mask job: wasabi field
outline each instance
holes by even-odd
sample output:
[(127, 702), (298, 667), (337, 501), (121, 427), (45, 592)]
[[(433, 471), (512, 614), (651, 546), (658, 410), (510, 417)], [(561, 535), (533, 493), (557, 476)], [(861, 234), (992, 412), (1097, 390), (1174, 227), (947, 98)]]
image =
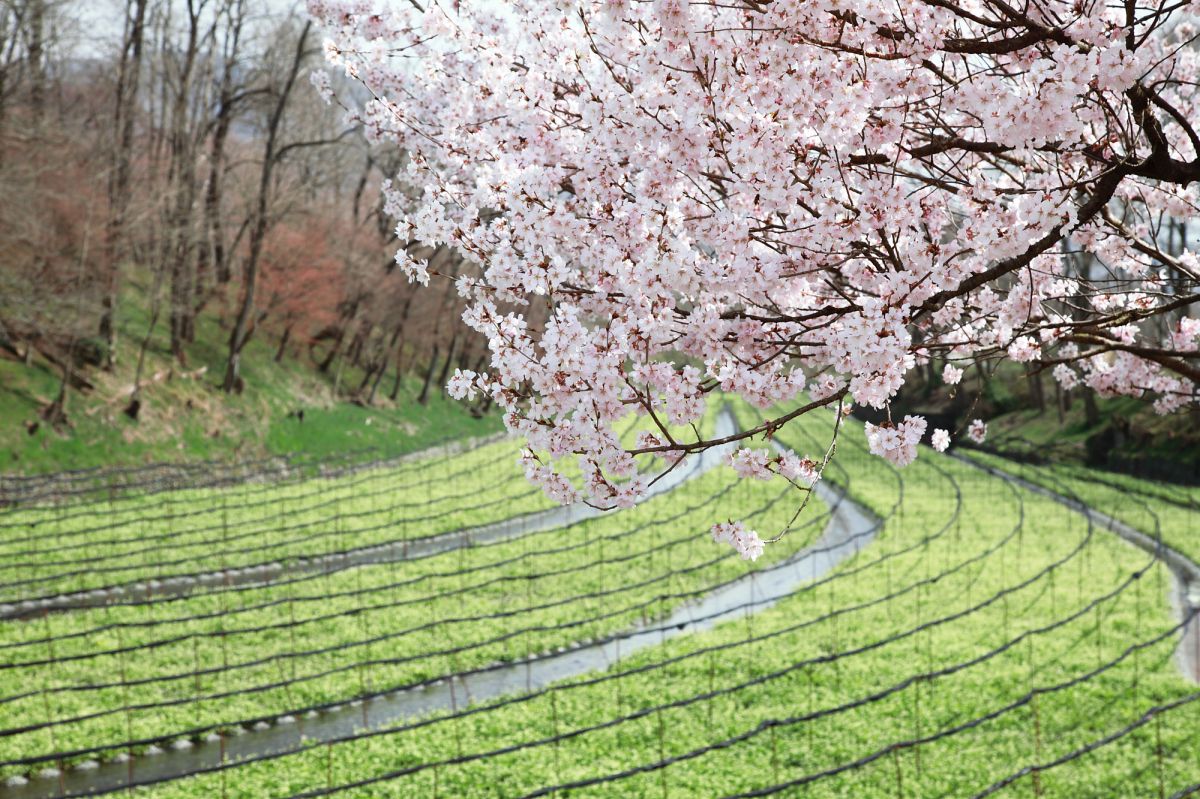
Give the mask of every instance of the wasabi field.
[[(155, 468), (89, 471), (7, 483), (0, 568), (0, 797), (123, 795), (150, 797), (746, 797), (1185, 796), (1200, 790), (1200, 652), (1193, 567), (1200, 554), (1196, 490), (1071, 468), (1035, 467), (976, 452), (927, 452), (903, 470), (867, 453), (860, 424), (850, 421), (819, 489), (784, 537), (751, 564), (705, 535), (717, 515), (783, 530), (796, 510), (796, 493), (785, 482), (741, 480), (717, 453), (694, 458), (632, 509), (604, 513), (556, 506), (523, 479), (516, 441), (499, 435), (390, 460), (305, 461), (164, 472)], [(810, 452), (828, 436), (831, 415), (809, 414), (779, 432), (769, 446)], [(730, 399), (705, 415), (706, 433), (759, 424), (762, 412)]]

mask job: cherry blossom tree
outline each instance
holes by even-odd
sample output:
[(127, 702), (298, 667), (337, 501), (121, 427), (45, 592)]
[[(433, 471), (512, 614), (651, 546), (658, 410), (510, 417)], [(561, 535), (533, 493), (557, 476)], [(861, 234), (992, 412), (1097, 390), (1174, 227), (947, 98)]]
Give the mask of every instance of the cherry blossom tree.
[[(626, 505), (641, 486), (634, 455), (651, 452), (676, 457), (773, 431), (804, 413), (851, 403), (884, 410), (914, 368), (939, 358), (954, 383), (966, 362), (1004, 358), (1049, 370), (1064, 385), (1151, 399), (1162, 414), (1198, 402), (1200, 328), (1190, 314), (1200, 296), (1200, 260), (1190, 249), (1164, 246), (1167, 223), (1195, 217), (1200, 164), (1196, 4), (1187, 0), (572, 0), (513, 0), (501, 11), (491, 2), (310, 0), (308, 9), (325, 31), (327, 60), (367, 87), (370, 99), (349, 111), (377, 139), (408, 153), (404, 183), (419, 190), (416, 203), (397, 189), (391, 206), (401, 240), (450, 245), (482, 265), (482, 278), (457, 280), (468, 324), (488, 338), (492, 360), (486, 373), (456, 372), (449, 389), (457, 396), (489, 393), (530, 446), (530, 474), (558, 498)], [(763, 409), (805, 395), (794, 410), (729, 438), (679, 437), (670, 427), (698, 420), (713, 392), (736, 393)], [(899, 465), (914, 459), (927, 422), (910, 417), (868, 429), (871, 450)], [(633, 410), (650, 418), (657, 432), (625, 451), (610, 424)], [(749, 557), (762, 549), (757, 536), (729, 523), (713, 532)], [(734, 463), (751, 474), (778, 473), (780, 460), (742, 453)], [(430, 280), (428, 264), (404, 256), (397, 258), (415, 280)], [(571, 486), (558, 465), (577, 456), (583, 477)], [(544, 325), (526, 321), (539, 305)]]

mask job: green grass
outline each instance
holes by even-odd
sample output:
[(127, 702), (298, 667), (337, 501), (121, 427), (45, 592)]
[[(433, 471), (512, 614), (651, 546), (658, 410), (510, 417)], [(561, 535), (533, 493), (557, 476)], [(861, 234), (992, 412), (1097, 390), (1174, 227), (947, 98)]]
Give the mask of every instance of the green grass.
[[(282, 563), (380, 544), (393, 544), (501, 521), (553, 506), (541, 490), (528, 484), (518, 463), (519, 443), (508, 439), (447, 458), (432, 458), (396, 467), (374, 468), (335, 478), (320, 477), (275, 485), (183, 490), (164, 495), (152, 494), (74, 509), (64, 505), (17, 509), (0, 516), (0, 530), (8, 531), (0, 543), (0, 600), (14, 602), (29, 598), (276, 562)], [(648, 421), (631, 418), (617, 424), (618, 433), (630, 445)], [(709, 435), (717, 417), (714, 406), (700, 422), (700, 433)], [(661, 461), (644, 456), (642, 467), (661, 468)], [(579, 474), (573, 461), (563, 464), (567, 474)]]
[(1194, 425), (1186, 413), (1160, 416), (1143, 400), (1128, 397), (1098, 398), (1096, 419), (1089, 423), (1083, 401), (1078, 398), (1061, 414), (1052, 407), (1044, 411), (1029, 408), (1028, 400), (1023, 408), (1003, 413), (989, 419), (989, 444), (1004, 452), (1031, 453), (1058, 463), (1072, 462), (1082, 464), (1087, 457), (1087, 440), (1115, 426), (1127, 428), (1130, 432), (1114, 450), (1115, 455), (1137, 459), (1156, 459), (1180, 465), (1180, 469), (1197, 461), (1198, 455)]
[[(387, 400), (394, 375), (386, 375), (372, 408), (349, 403), (345, 390), (358, 387), (362, 371), (347, 365), (336, 388), (333, 373), (321, 374), (303, 350), (274, 362), (276, 340), (263, 331), (254, 336), (243, 353), (244, 394), (227, 395), (218, 388), (225, 369), (228, 334), (218, 303), (211, 304), (197, 319), (196, 341), (187, 347), (188, 366), (180, 367), (170, 353), (166, 319), (160, 319), (150, 343), (143, 375), (142, 408), (137, 422), (123, 414), (133, 385), (138, 349), (149, 324), (148, 278), (126, 282), (118, 309), (118, 359), (113, 373), (90, 369), (85, 374), (95, 385), (94, 391), (69, 393), (67, 412), (70, 426), (58, 431), (39, 421), (39, 410), (56, 396), (60, 381), (59, 370), (38, 357), (31, 366), (0, 358), (0, 470), (29, 474), (88, 467), (205, 459), (244, 460), (271, 454), (303, 453), (316, 457), (369, 448), (384, 457), (412, 452), (447, 439), (492, 434), (503, 428), (497, 412), (476, 419), (435, 385), (425, 406), (416, 402), (421, 380), (411, 375), (403, 383), (396, 403)], [(303, 423), (291, 414), (303, 409)]]
[[(168, 512), (145, 512), (156, 497), (96, 516), (72, 517), (59, 523), (52, 507), (14, 514), (4, 519), (14, 529), (0, 545), (0, 595), (9, 601), (37, 596), (277, 562), (426, 537), (481, 525), (553, 506), (539, 489), (528, 484), (517, 464), (518, 444), (505, 440), (447, 459), (424, 462), (421, 467), (381, 468), (332, 479), (316, 478), (279, 486), (245, 499), (223, 489), (190, 491)], [(40, 519), (36, 527), (26, 525), (31, 518)]]
[[(1149, 708), (1192, 696), (1172, 661), (1177, 626), (1169, 605), (1170, 575), (1150, 557), (1059, 504), (928, 449), (902, 471), (867, 453), (860, 425), (848, 423), (827, 477), (884, 520), (877, 538), (831, 572), (761, 613), (648, 648), (603, 671), (471, 714), (438, 713), (385, 734), (303, 751), (134, 792), (159, 799), (223, 796), (265, 799), (361, 780), (373, 781), (338, 796), (519, 797), (534, 793), (579, 798), (726, 796), (812, 776), (811, 784), (780, 791), (782, 797), (967, 797), (1033, 763), (1045, 767), (1020, 777), (1002, 794), (1101, 799), (1169, 794), (1200, 779), (1200, 702), (1181, 706), (1082, 757), (1072, 754), (1142, 718)], [(149, 697), (189, 696), (230, 686), (335, 668), (343, 671), (280, 689), (137, 714), (110, 713), (95, 720), (3, 739), (7, 752), (43, 752), (127, 738), (128, 723), (147, 735), (278, 712), (503, 661), (625, 629), (643, 616), (661, 616), (685, 594), (781, 560), (813, 540), (824, 519), (821, 502), (755, 566), (748, 566), (704, 535), (713, 518), (743, 518), (766, 536), (782, 530), (800, 496), (782, 483), (740, 480), (722, 469), (628, 511), (510, 541), (412, 561), (355, 569), (303, 583), (208, 594), (150, 607), (97, 609), (0, 627), (0, 640), (49, 656), (38, 636), (54, 635), (57, 659), (79, 652), (83, 659), (33, 666), (11, 683), (32, 686), (29, 699), (3, 706), (21, 721), (56, 716), (117, 707), (125, 700), (119, 687), (42, 695), (40, 686), (93, 685), (123, 668), (140, 676), (182, 674), (181, 679), (145, 687)], [(776, 438), (802, 455), (824, 452), (833, 416), (819, 410), (780, 430)], [(231, 662), (261, 656), (275, 660), (195, 682), (196, 664), (221, 663), (220, 630), (226, 631)], [(175, 636), (185, 638), (129, 657), (95, 655), (96, 649)], [(288, 620), (305, 620), (301, 640), (284, 630), (234, 633), (233, 629)], [(328, 655), (286, 656), (324, 643), (363, 644)], [(599, 778), (600, 784), (551, 791), (548, 787)], [(736, 405), (743, 426), (757, 422), (758, 413)], [(1166, 500), (1147, 487), (1142, 498), (1157, 509)]]
[[(276, 562), (283, 563), (382, 544), (396, 544), (509, 519), (553, 506), (540, 490), (527, 484), (518, 463), (518, 443), (505, 440), (454, 456), (354, 471), (345, 476), (311, 478), (289, 483), (193, 489), (73, 506), (45, 506), (14, 510), (0, 517), (0, 530), (8, 531), (0, 547), (0, 596), (11, 602), (47, 595)], [(622, 424), (624, 438), (631, 441), (640, 425)]]
[[(568, 620), (596, 607), (597, 579), (610, 598), (633, 608), (604, 616), (588, 628), (598, 635), (673, 606), (663, 602), (647, 610), (645, 591), (685, 596), (731, 572), (730, 557), (716, 563), (707, 548), (686, 550), (707, 560), (661, 573), (669, 555), (694, 542), (720, 496), (746, 496), (747, 508), (772, 517), (780, 486), (749, 493), (726, 472), (623, 514), (612, 514), (565, 529), (409, 561), (348, 569), (325, 575), (295, 573), (264, 587), (199, 586), (191, 596), (151, 602), (128, 600), (29, 622), (0, 623), (1, 666), (9, 684), (38, 685), (64, 699), (50, 709), (39, 692), (5, 704), (6, 719), (91, 717), (67, 725), (0, 737), (0, 759), (134, 738), (169, 738), (183, 730), (351, 699), (374, 685), (413, 682), (456, 668), (512, 658), (517, 649), (570, 642), (581, 626)], [(517, 517), (552, 504), (522, 476), (516, 441), (506, 440), (448, 457), (432, 457), (326, 477), (309, 477), (286, 482), (175, 490), (153, 495), (121, 495), (106, 501), (16, 508), (1, 516), (0, 583), (11, 600), (280, 560), (313, 557), (384, 543), (394, 544)], [(98, 689), (117, 673), (148, 686), (137, 690), (137, 701), (168, 704), (128, 715), (112, 710), (130, 699), (124, 685)], [(630, 417), (614, 428), (628, 444), (648, 422)], [(461, 655), (424, 657), (421, 653), (445, 648), (450, 635), (468, 648)], [(500, 619), (484, 619), (494, 607), (511, 607), (523, 589), (525, 605)], [(622, 588), (614, 575), (651, 575), (638, 590)], [(714, 405), (697, 426), (701, 434), (710, 435), (718, 413)], [(284, 689), (266, 687), (286, 674), (301, 681)], [(388, 660), (389, 643), (415, 655)], [(233, 669), (209, 673), (213, 663), (232, 664)], [(480, 591), (470, 591), (464, 576), (480, 582)], [(661, 466), (654, 458), (642, 458), (644, 468)], [(546, 579), (526, 579), (531, 567)], [(682, 501), (692, 512), (673, 510)]]

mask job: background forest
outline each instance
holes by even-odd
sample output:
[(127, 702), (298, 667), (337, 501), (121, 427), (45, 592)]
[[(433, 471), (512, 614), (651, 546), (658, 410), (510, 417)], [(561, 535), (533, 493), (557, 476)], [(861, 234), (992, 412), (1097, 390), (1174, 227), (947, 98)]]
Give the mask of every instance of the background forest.
[[(383, 210), (378, 186), (402, 167), (394, 155), (378, 152), (310, 84), (323, 59), (320, 36), (298, 10), (255, 0), (104, 0), (105, 8), (59, 0), (5, 0), (0, 6), (0, 258), (0, 452), (8, 451), (2, 468), (22, 471), (134, 460), (283, 451), (323, 451), (376, 446), (407, 449), (467, 428), (498, 430), (498, 419), (478, 420), (444, 400), (441, 388), (454, 365), (478, 365), (484, 342), (466, 335), (450, 280), (423, 291), (394, 269), (394, 255), (401, 247)], [(437, 254), (440, 271), (452, 276), (472, 267), (447, 252)]]

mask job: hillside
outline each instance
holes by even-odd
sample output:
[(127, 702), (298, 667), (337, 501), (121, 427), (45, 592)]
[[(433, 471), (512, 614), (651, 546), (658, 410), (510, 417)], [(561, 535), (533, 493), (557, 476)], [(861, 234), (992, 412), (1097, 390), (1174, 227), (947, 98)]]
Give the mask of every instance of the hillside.
[[(1195, 410), (1162, 416), (1155, 413), (1150, 402), (1128, 397), (1108, 398), (1089, 396), (1079, 391), (1063, 392), (1047, 373), (1037, 380), (1013, 363), (1003, 363), (983, 373), (976, 367), (965, 369), (961, 384), (954, 386), (944, 385), (939, 376), (940, 366), (907, 386), (891, 410), (896, 417), (915, 412), (929, 417), (930, 428), (941, 427), (962, 433), (971, 419), (980, 418), (988, 422), (986, 448), (1038, 462), (1068, 462), (1180, 483), (1200, 484), (1200, 417)], [(883, 416), (859, 409), (865, 420), (875, 421)]]
[(502, 428), (498, 414), (476, 418), (434, 386), (425, 405), (417, 401), (421, 386), (420, 373), (404, 375), (393, 402), (394, 371), (389, 369), (371, 407), (352, 401), (365, 373), (347, 357), (323, 373), (305, 344), (295, 344), (277, 361), (278, 339), (265, 333), (254, 336), (243, 353), (244, 392), (227, 395), (219, 386), (225, 363), (229, 318), (215, 302), (197, 317), (195, 340), (188, 346), (186, 369), (172, 357), (166, 325), (160, 320), (148, 339), (137, 420), (128, 415), (140, 345), (150, 325), (145, 282), (129, 282), (124, 289), (117, 317), (117, 355), (112, 372), (81, 362), (78, 374), (91, 388), (72, 388), (66, 396), (66, 422), (54, 426), (43, 418), (43, 410), (54, 400), (62, 382), (61, 370), (35, 350), (27, 363), (0, 349), (0, 472), (36, 473), (101, 465), (130, 465), (144, 462), (247, 458), (294, 452), (321, 455), (373, 448), (383, 455), (404, 453), (450, 437), (490, 434)]

